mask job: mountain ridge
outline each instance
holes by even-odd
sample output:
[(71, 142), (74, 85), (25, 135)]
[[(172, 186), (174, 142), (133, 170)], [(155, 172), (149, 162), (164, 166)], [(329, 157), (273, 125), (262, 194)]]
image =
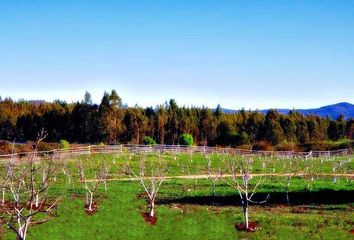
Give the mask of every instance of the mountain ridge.
[[(291, 110), (295, 110), (305, 115), (313, 114), (316, 115), (323, 117), (328, 117), (334, 119), (335, 119), (342, 114), (346, 119), (350, 118), (354, 118), (354, 105), (350, 103), (346, 102), (340, 102), (335, 104), (323, 106), (318, 108), (304, 109), (283, 109), (271, 108), (269, 109), (255, 110), (265, 114), (271, 109), (277, 110), (279, 112), (283, 114), (288, 114)], [(223, 113), (231, 113), (238, 112), (241, 110), (226, 109), (222, 108)]]

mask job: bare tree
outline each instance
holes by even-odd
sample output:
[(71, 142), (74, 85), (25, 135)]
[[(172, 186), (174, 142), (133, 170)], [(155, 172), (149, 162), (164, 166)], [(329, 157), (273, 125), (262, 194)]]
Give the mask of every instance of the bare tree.
[(232, 156), (229, 156), (228, 161), (228, 170), (231, 175), (231, 182), (226, 179), (224, 181), (229, 185), (234, 188), (238, 191), (242, 206), (244, 218), (244, 223), (242, 228), (247, 231), (254, 231), (255, 227), (250, 228), (249, 223), (249, 203), (257, 204), (261, 204), (266, 202), (269, 197), (269, 193), (264, 201), (254, 201), (253, 198), (256, 193), (258, 188), (264, 181), (264, 180), (261, 176), (254, 185), (250, 183), (253, 178), (251, 174), (253, 159), (251, 158), (246, 158), (242, 157), (238, 159)]
[[(213, 199), (214, 197), (215, 199), (216, 191), (216, 183), (221, 179), (222, 175), (222, 168), (220, 167), (213, 166), (213, 163), (211, 158), (210, 155), (206, 154), (205, 153), (204, 157), (206, 161), (207, 165), (206, 171), (207, 171), (208, 180), (212, 181), (211, 182), (211, 186)], [(219, 157), (218, 161), (221, 161), (220, 165), (222, 164), (223, 156), (221, 155), (219, 155)]]
[[(79, 170), (80, 180), (83, 185), (85, 190), (86, 190), (86, 203), (85, 207), (87, 211), (87, 212), (92, 213), (96, 210), (97, 210), (97, 206), (94, 206), (94, 200), (93, 202), (94, 195), (97, 191), (100, 185), (103, 184), (106, 186), (106, 180), (107, 180), (108, 172), (109, 172), (108, 167), (103, 164), (102, 164), (98, 170), (91, 169), (89, 169), (94, 171), (93, 178), (94, 179), (87, 179), (85, 173), (84, 164), (81, 163), (83, 162), (79, 162), (78, 168)], [(106, 191), (108, 189), (105, 187)]]
[(12, 155), (10, 159), (5, 165), (5, 171), (3, 171), (2, 170), (0, 179), (2, 188), (1, 187), (2, 194), (1, 205), (3, 206), (5, 203), (5, 197), (7, 186), (9, 185), (11, 176), (12, 176), (13, 172), (13, 167), (15, 159), (14, 151), (15, 145), (15, 139), (12, 145)]
[[(291, 158), (289, 159), (282, 159), (284, 175), (285, 175), (285, 182), (284, 186), (285, 188), (286, 200), (288, 205), (290, 204), (289, 191), (289, 190), (291, 183), (293, 177), (296, 176), (297, 173), (299, 168), (299, 164), (298, 163), (299, 159), (295, 158)], [(284, 176), (280, 176), (281, 179)]]
[(13, 170), (12, 169), (12, 159), (8, 161), (5, 166), (5, 171), (1, 171), (1, 175), (0, 179), (1, 183), (0, 182), (2, 195), (1, 200), (1, 206), (4, 206), (6, 202), (5, 203), (6, 190), (7, 190), (10, 183), (10, 178)]
[(72, 179), (73, 175), (73, 171), (71, 169), (68, 161), (64, 161), (62, 162), (63, 164), (62, 169), (61, 169), (64, 176), (64, 178), (66, 181), (66, 188), (70, 188), (69, 187), (74, 185), (74, 181)]
[[(38, 139), (37, 143), (28, 161), (24, 162), (20, 162), (13, 159), (8, 163), (7, 170), (7, 176), (8, 180), (6, 185), (1, 188), (7, 188), (11, 193), (12, 199), (8, 199), (8, 201), (1, 206), (1, 219), (17, 236), (17, 240), (25, 240), (29, 226), (34, 223), (42, 223), (48, 221), (51, 217), (52, 210), (58, 207), (61, 196), (56, 196), (50, 197), (48, 191), (53, 182), (53, 177), (56, 169), (54, 159), (45, 160), (37, 158), (36, 150), (39, 143), (46, 136), (42, 134)], [(39, 212), (41, 217), (39, 221), (33, 222), (32, 220), (35, 216), (39, 216)]]
[(304, 158), (302, 159), (303, 167), (303, 172), (302, 177), (303, 179), (306, 183), (306, 188), (307, 190), (311, 190), (311, 185), (314, 180), (314, 178), (316, 174), (316, 170), (315, 163), (316, 159), (314, 158)]
[(148, 162), (145, 155), (141, 155), (140, 157), (138, 169), (139, 173), (133, 170), (131, 163), (129, 166), (130, 171), (135, 178), (139, 181), (145, 192), (148, 198), (149, 206), (149, 217), (155, 217), (155, 203), (157, 195), (161, 186), (165, 179), (168, 170), (167, 166), (163, 160), (160, 154), (158, 158), (158, 162)]

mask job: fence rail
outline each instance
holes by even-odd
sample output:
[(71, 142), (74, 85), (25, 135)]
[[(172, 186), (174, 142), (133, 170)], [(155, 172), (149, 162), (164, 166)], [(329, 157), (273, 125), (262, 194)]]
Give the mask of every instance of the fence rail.
[[(352, 149), (344, 149), (328, 151), (313, 151), (307, 152), (285, 151), (265, 151), (241, 149), (200, 146), (169, 145), (144, 145), (127, 144), (123, 145), (106, 145), (102, 146), (98, 145), (94, 145), (67, 149), (56, 149), (48, 151), (39, 151), (35, 153), (40, 156), (49, 155), (62, 156), (60, 157), (69, 156), (74, 156), (96, 154), (101, 153), (113, 153), (117, 154), (132, 153), (174, 153), (178, 154), (183, 153), (190, 154), (194, 153), (209, 154), (215, 153), (220, 154), (249, 155), (258, 156), (271, 156), (283, 158), (300, 157), (306, 158), (319, 157), (344, 156), (345, 155), (353, 154)], [(22, 158), (34, 153), (32, 152), (22, 152), (10, 154), (0, 155), (0, 161), (7, 160), (13, 158)]]

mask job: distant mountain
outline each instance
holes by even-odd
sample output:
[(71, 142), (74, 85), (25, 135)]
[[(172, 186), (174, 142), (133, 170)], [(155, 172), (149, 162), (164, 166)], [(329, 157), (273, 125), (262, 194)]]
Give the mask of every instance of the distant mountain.
[[(343, 114), (345, 118), (354, 118), (354, 105), (350, 103), (345, 102), (341, 102), (336, 104), (325, 106), (319, 108), (309, 109), (297, 109), (295, 110), (305, 115), (314, 114), (314, 115), (318, 115), (323, 117), (327, 117), (327, 116), (334, 119), (338, 117), (341, 114)], [(292, 109), (274, 109), (281, 113), (285, 114), (290, 113), (288, 112)], [(238, 112), (240, 110), (224, 109), (223, 108), (223, 112), (228, 113)], [(269, 109), (263, 109), (265, 110), (260, 110), (260, 112), (265, 114), (267, 113)]]

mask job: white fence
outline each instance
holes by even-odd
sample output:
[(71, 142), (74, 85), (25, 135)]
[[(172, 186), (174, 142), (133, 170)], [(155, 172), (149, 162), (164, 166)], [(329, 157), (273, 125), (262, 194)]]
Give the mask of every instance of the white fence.
[[(199, 146), (168, 145), (142, 145), (127, 144), (123, 145), (103, 145), (105, 146), (96, 145), (66, 149), (57, 149), (49, 151), (41, 151), (36, 153), (41, 156), (47, 155), (62, 156), (75, 156), (102, 153), (113, 153), (117, 154), (132, 153), (174, 153), (178, 154), (182, 153), (189, 154), (195, 153), (208, 154), (214, 153), (221, 154), (248, 155), (265, 156), (271, 156), (283, 158), (302, 157), (306, 158), (313, 157), (322, 157), (341, 156), (350, 154), (354, 154), (351, 149), (345, 149), (329, 151), (315, 151), (307, 152), (285, 151), (263, 151), (242, 149)], [(0, 155), (0, 160), (7, 160), (13, 158), (22, 158), (34, 153), (32, 152), (21, 152), (12, 154)]]

